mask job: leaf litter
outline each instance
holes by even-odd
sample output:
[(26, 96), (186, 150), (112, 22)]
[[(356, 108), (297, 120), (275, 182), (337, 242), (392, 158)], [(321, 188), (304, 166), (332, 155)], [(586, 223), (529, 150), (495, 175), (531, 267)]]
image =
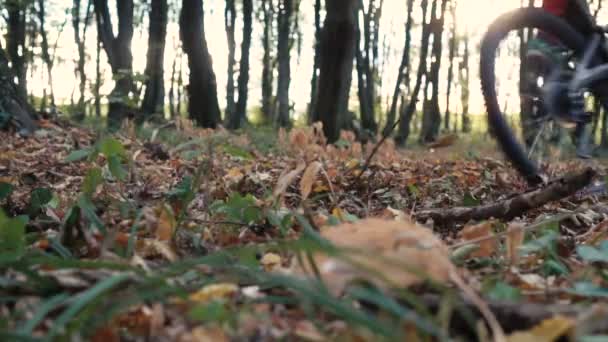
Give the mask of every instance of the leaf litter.
[[(131, 133), (109, 137), (62, 122), (50, 123), (43, 128), (48, 132), (26, 139), (0, 131), (0, 216), (3, 280), (0, 290), (7, 299), (1, 306), (8, 336), (49, 336), (81, 334), (95, 340), (153, 339), (189, 341), (232, 340), (241, 338), (326, 340), (331, 339), (363, 340), (412, 338), (441, 340), (446, 337), (466, 336), (481, 340), (488, 336), (507, 341), (553, 341), (565, 336), (577, 338), (608, 332), (606, 323), (587, 324), (590, 312), (605, 310), (608, 297), (608, 277), (605, 271), (608, 203), (602, 192), (582, 193), (529, 211), (512, 222), (499, 218), (484, 222), (454, 223), (414, 222), (417, 211), (493, 203), (526, 190), (526, 184), (503, 161), (491, 155), (462, 158), (464, 146), (456, 136), (447, 136), (427, 151), (401, 153), (390, 140), (379, 148), (368, 168), (364, 165), (374, 144), (361, 145), (351, 133), (342, 133), (339, 144), (326, 146), (321, 125), (279, 131), (275, 146), (262, 152), (246, 133), (237, 137), (222, 130), (200, 130), (181, 120), (173, 142), (155, 128), (150, 139)], [(543, 312), (518, 312), (531, 322), (523, 327), (501, 319), (506, 309), (491, 298), (507, 300), (546, 308)], [(453, 300), (471, 304), (473, 318), (464, 329), (457, 324), (460, 310)], [(434, 294), (446, 299), (436, 310), (422, 299)], [(571, 163), (556, 163), (554, 172), (574, 169)], [(562, 305), (573, 309), (565, 316), (553, 307)], [(26, 304), (34, 299), (43, 304), (40, 309)], [(23, 222), (25, 230), (15, 229), (15, 222)]]

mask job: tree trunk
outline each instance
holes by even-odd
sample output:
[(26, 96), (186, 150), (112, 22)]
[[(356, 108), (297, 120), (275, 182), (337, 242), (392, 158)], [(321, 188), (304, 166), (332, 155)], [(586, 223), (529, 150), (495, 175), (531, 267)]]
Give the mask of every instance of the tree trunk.
[(469, 55), (469, 41), (468, 34), (465, 33), (463, 45), (464, 45), (463, 50), (462, 60), (459, 66), (459, 73), (461, 92), (462, 118), (462, 132), (467, 133), (471, 132), (471, 122), (469, 114), (470, 82)]
[(320, 49), (320, 68), (317, 97), (313, 112), (315, 121), (322, 121), (325, 135), (330, 143), (338, 140), (340, 131), (340, 117), (346, 115), (352, 77), (353, 61), (356, 48), (355, 42), (356, 34), (356, 0), (326, 0), (327, 15), (324, 22)]
[(25, 97), (18, 91), (18, 87), (14, 83), (15, 75), (9, 66), (9, 61), (2, 47), (0, 45), (0, 113), (9, 114), (8, 118), (0, 115), (0, 128), (4, 128), (8, 126), (16, 127), (22, 134), (28, 134), (32, 132), (36, 129), (36, 125), (34, 121), (35, 117), (35, 113), (27, 102)]
[(6, 37), (7, 51), (7, 56), (11, 66), (13, 73), (17, 78), (16, 90), (23, 99), (27, 99), (27, 68), (26, 51), (28, 50), (25, 44), (26, 36), (26, 25), (27, 5), (19, 1), (7, 1), (6, 8), (8, 13), (7, 22), (7, 33)]
[(311, 79), (311, 90), (310, 101), (308, 111), (308, 119), (309, 123), (313, 123), (313, 119), (314, 115), (313, 113), (315, 106), (315, 102), (317, 98), (317, 91), (319, 72), (320, 47), (321, 41), (321, 7), (322, 5), (321, 0), (315, 0), (314, 8), (314, 12), (315, 20), (314, 18), (315, 32), (314, 59), (313, 66), (313, 71)]
[(262, 113), (265, 122), (271, 122), (273, 119), (273, 73), (274, 69), (272, 59), (272, 35), (273, 11), (274, 13), (272, 0), (262, 0), (263, 28), (264, 26), (263, 37), (263, 59), (262, 82)]
[(72, 26), (74, 33), (74, 37), (78, 52), (78, 58), (76, 62), (76, 74), (79, 80), (79, 98), (75, 108), (73, 117), (77, 120), (82, 120), (85, 116), (85, 97), (87, 76), (85, 71), (86, 59), (86, 41), (87, 33), (91, 18), (92, 5), (92, 0), (88, 0), (87, 3), (84, 20), (81, 17), (81, 0), (73, 0), (72, 13)]
[(407, 17), (405, 27), (405, 43), (402, 58), (397, 77), (397, 81), (394, 90), (390, 108), (387, 117), (387, 122), (383, 134), (386, 136), (392, 133), (393, 127), (395, 125), (395, 121), (399, 96), (401, 92), (401, 87), (404, 82), (409, 88), (410, 59), (411, 37), (411, 33), (413, 21), (412, 14), (413, 14), (414, 0), (407, 0)]
[(176, 113), (175, 102), (175, 88), (176, 78), (177, 66), (178, 54), (180, 53), (176, 53), (173, 60), (172, 64), (170, 82), (170, 87), (168, 96), (169, 100), (169, 107), (171, 119), (175, 119), (177, 117)]
[(439, 14), (436, 12), (437, 8), (436, 2), (439, 0), (433, 0), (433, 13), (431, 21), (431, 26), (433, 33), (433, 41), (431, 57), (431, 68), (426, 81), (431, 84), (431, 96), (428, 110), (423, 110), (423, 125), (420, 137), (420, 142), (425, 143), (434, 142), (438, 135), (441, 125), (441, 115), (439, 105), (439, 75), (441, 64), (443, 46), (442, 41), (444, 26), (445, 11), (447, 4), (447, 0), (441, 0), (441, 6)]
[(217, 87), (216, 78), (212, 66), (211, 58), (208, 49), (204, 31), (204, 21), (203, 0), (183, 0), (179, 22), (180, 28), (180, 35), (182, 42), (184, 52), (188, 56), (189, 74), (188, 97), (188, 110), (190, 118), (199, 126), (206, 128), (216, 128), (221, 121), (221, 115), (217, 95)]
[(228, 129), (235, 129), (237, 119), (235, 117), (236, 112), (235, 111), (235, 80), (234, 78), (236, 61), (235, 56), (236, 45), (235, 36), (235, 30), (237, 13), (236, 9), (235, 0), (226, 0), (224, 20), (225, 18), (225, 29), (227, 38), (228, 52), (226, 96), (226, 106), (225, 115)]
[(253, 25), (253, 0), (243, 0), (243, 38), (241, 46), (241, 57), (239, 66), (238, 89), (238, 101), (236, 107), (236, 117), (237, 119), (235, 128), (239, 128), (248, 122), (247, 115), (248, 97), (248, 93), (250, 66), (250, 53)]
[(101, 118), (101, 97), (100, 90), (102, 81), (101, 66), (101, 53), (102, 47), (101, 38), (99, 32), (99, 26), (98, 31), (96, 45), (96, 78), (94, 90), (95, 102), (94, 100), (95, 108), (95, 114), (97, 118)]
[(109, 97), (108, 127), (111, 131), (119, 128), (122, 122), (132, 111), (128, 103), (130, 94), (134, 88), (132, 80), (132, 64), (133, 58), (131, 48), (131, 44), (134, 31), (134, 5), (133, 0), (123, 0), (117, 1), (118, 29), (117, 35), (115, 36), (108, 4), (108, 0), (94, 0), (94, 4), (101, 42), (111, 67), (115, 85)]
[[(379, 6), (376, 6), (375, 0), (369, 0), (367, 11), (364, 10), (362, 1), (359, 2), (359, 8), (362, 13), (363, 25), (362, 24), (363, 32), (361, 32), (361, 23), (357, 17), (357, 49), (356, 54), (358, 81), (358, 94), (360, 105), (361, 123), (361, 127), (371, 132), (377, 132), (377, 124), (375, 120), (376, 90), (376, 76), (378, 72), (378, 54), (379, 24), (383, 2), (382, 0)], [(360, 45), (363, 40), (363, 46)]]
[(446, 131), (450, 131), (451, 125), (451, 112), (450, 108), (451, 100), (450, 102), (451, 96), (452, 86), (454, 74), (454, 62), (456, 51), (457, 30), (456, 5), (456, 0), (451, 2), (450, 14), (451, 12), (452, 23), (450, 31), (449, 48), (449, 63), (447, 84), (446, 97), (446, 107), (444, 121), (445, 125), (444, 127)]
[(151, 5), (148, 44), (147, 62), (145, 71), (146, 79), (146, 87), (141, 109), (144, 115), (153, 114), (160, 114), (162, 119), (164, 116), (165, 93), (164, 82), (164, 59), (166, 38), (168, 19), (168, 5), (167, 0), (152, 0)]
[[(424, 75), (427, 73), (427, 60), (429, 41), (430, 41), (431, 29), (430, 25), (426, 23), (426, 19), (428, 8), (428, 0), (422, 0), (421, 5), (423, 21), (420, 54), (416, 82), (412, 92), (410, 100), (405, 110), (401, 115), (398, 132), (395, 140), (397, 144), (401, 146), (405, 145), (410, 133), (410, 125), (415, 112), (418, 100), (418, 96), (421, 88)], [(430, 13), (434, 13), (433, 9)]]
[(277, 93), (278, 109), (276, 119), (277, 125), (281, 127), (288, 127), (291, 125), (290, 112), (290, 100), (289, 91), (291, 79), (291, 46), (290, 42), (291, 34), (291, 20), (293, 12), (293, 0), (281, 0), (278, 17), (278, 43), (277, 47), (278, 69), (278, 86)]
[[(49, 88), (50, 102), (51, 107), (55, 107), (55, 98), (53, 86), (53, 79), (52, 75), (53, 67), (53, 62), (51, 57), (50, 50), (46, 28), (46, 8), (44, 0), (38, 0), (38, 10), (39, 30), (41, 38), (41, 57), (47, 68), (48, 88)], [(44, 110), (47, 108), (42, 108), (40, 109)]]

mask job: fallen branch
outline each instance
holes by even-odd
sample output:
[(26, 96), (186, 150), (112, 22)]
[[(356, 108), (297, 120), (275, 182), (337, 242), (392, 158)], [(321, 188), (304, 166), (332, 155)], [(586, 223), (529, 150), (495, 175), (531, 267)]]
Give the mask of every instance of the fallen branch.
[[(575, 319), (580, 318), (584, 313), (589, 312), (591, 308), (573, 304), (565, 305), (557, 304), (528, 303), (497, 301), (488, 301), (488, 306), (497, 319), (504, 331), (508, 333), (530, 329), (547, 319), (558, 316), (563, 316)], [(455, 312), (452, 314), (450, 322), (450, 331), (454, 333), (474, 336), (475, 332), (474, 327), (467, 318), (475, 320), (482, 319), (482, 315), (478, 311), (477, 307), (467, 300), (455, 302)], [(421, 300), (425, 306), (433, 312), (438, 311), (442, 304), (442, 299), (436, 295), (422, 295)], [(608, 329), (608, 316), (604, 319), (594, 319), (593, 329), (595, 333), (605, 333)], [(605, 306), (597, 309), (606, 309)]]
[(491, 204), (474, 207), (460, 207), (445, 209), (431, 209), (421, 211), (415, 214), (416, 219), (424, 221), (430, 219), (439, 224), (443, 223), (466, 222), (473, 220), (478, 221), (486, 220), (492, 218), (510, 220), (519, 216), (532, 209), (540, 207), (548, 203), (562, 199), (571, 196), (590, 184), (596, 175), (595, 171), (590, 168), (581, 173), (569, 176), (553, 181), (544, 186), (516, 196)]

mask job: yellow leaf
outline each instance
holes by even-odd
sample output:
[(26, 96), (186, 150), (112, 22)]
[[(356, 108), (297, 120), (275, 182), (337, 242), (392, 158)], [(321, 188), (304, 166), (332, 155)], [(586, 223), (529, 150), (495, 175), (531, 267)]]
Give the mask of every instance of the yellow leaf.
[(266, 271), (272, 271), (281, 265), (281, 258), (279, 255), (272, 253), (268, 253), (264, 255), (260, 261)]
[(215, 300), (220, 299), (227, 298), (239, 291), (239, 287), (237, 285), (230, 283), (220, 283), (206, 286), (194, 293), (189, 296), (189, 300), (199, 303), (206, 303)]
[(233, 167), (235, 168), (230, 169), (224, 177), (225, 180), (231, 183), (237, 183), (241, 181), (244, 177), (244, 175), (238, 167)]
[(300, 191), (302, 198), (302, 200), (306, 200), (309, 196), (312, 190), (312, 188), (318, 174), (322, 167), (322, 163), (315, 161), (310, 164), (305, 170), (300, 182)]
[(575, 325), (574, 321), (568, 318), (560, 316), (556, 316), (556, 317), (545, 320), (538, 325), (527, 331), (516, 332), (507, 337), (507, 342), (551, 342), (556, 341), (561, 337), (565, 335), (569, 335), (572, 331)]

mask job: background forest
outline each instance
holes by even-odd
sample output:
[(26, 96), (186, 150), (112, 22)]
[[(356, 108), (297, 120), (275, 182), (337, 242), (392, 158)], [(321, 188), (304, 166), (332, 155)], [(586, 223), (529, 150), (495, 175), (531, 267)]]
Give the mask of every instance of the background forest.
[[(483, 104), (478, 89), (478, 50), (481, 37), (489, 23), (500, 14), (521, 5), (531, 5), (535, 1), (485, 1), (465, 0), (390, 1), (382, 0), (339, 2), (338, 7), (350, 6), (353, 17), (336, 19), (322, 1), (230, 1), (209, 0), (204, 2), (158, 1), (9, 1), (3, 5), (4, 54), (15, 75), (19, 90), (37, 110), (47, 113), (59, 112), (77, 119), (107, 117), (109, 127), (118, 126), (125, 116), (145, 120), (186, 115), (202, 127), (214, 127), (219, 124), (235, 130), (247, 123), (266, 123), (284, 127), (317, 121), (328, 116), (340, 116), (339, 122), (324, 129), (331, 141), (335, 141), (341, 128), (355, 130), (359, 137), (365, 139), (391, 127), (397, 119), (401, 119), (396, 135), (398, 143), (404, 143), (412, 132), (420, 142), (433, 142), (441, 131), (468, 132), (475, 121), (483, 131)], [(340, 114), (329, 113), (324, 103), (317, 103), (321, 53), (321, 34), (323, 25), (347, 21), (349, 33), (338, 40), (347, 40), (345, 53), (352, 54), (352, 73), (345, 71), (330, 76), (343, 78), (343, 97)], [(602, 1), (590, 2), (595, 17), (603, 15)], [(338, 46), (331, 46), (328, 53), (338, 53)], [(188, 97), (189, 92), (196, 92), (195, 101)]]
[[(569, 109), (596, 111), (588, 120), (595, 139), (591, 159), (572, 159), (586, 140), (560, 111), (548, 113), (559, 123), (547, 129), (538, 117), (540, 96), (528, 91), (569, 78), (577, 56), (558, 50), (560, 78), (545, 83), (541, 73), (528, 77), (526, 55), (539, 27), (568, 25), (538, 8), (542, 1), (519, 0), (0, 0), (0, 327), (0, 341), (496, 341), (503, 342), (608, 341), (608, 170), (602, 147), (608, 147), (608, 117), (591, 93), (561, 87), (555, 102), (567, 97)], [(484, 65), (488, 66), (489, 46), (497, 61), (483, 79), (497, 90), (487, 115), (480, 88), (479, 66), (482, 37), (496, 17), (520, 7), (507, 21), (522, 20), (498, 46), (484, 41)], [(502, 136), (495, 122), (490, 133), (486, 120), (504, 112), (506, 138), (534, 135), (529, 147), (541, 147), (536, 183), (516, 164), (537, 158), (526, 150), (509, 148), (524, 157), (505, 160), (493, 138)], [(592, 0), (589, 7), (599, 23), (608, 23), (608, 2)], [(531, 127), (527, 118), (542, 125)]]

